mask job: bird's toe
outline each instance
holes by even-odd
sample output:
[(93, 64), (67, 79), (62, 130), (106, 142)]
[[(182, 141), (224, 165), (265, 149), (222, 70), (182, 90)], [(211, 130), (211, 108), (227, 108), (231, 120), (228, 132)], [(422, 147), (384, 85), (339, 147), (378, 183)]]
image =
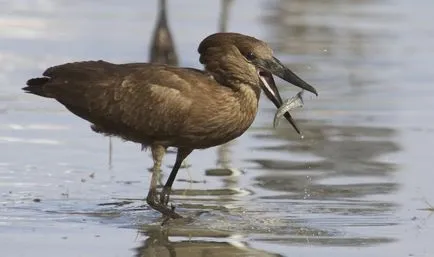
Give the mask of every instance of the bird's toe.
[(160, 203), (166, 206), (167, 206), (170, 198), (171, 188), (169, 187), (163, 187), (163, 188), (160, 194)]

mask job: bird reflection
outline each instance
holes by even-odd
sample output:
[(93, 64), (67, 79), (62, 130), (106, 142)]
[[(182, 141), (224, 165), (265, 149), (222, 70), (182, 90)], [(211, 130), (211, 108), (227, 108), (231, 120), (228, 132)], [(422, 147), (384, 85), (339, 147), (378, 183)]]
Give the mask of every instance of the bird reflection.
[[(176, 231), (168, 231), (160, 229), (160, 227), (153, 228), (147, 228), (147, 231), (142, 232), (147, 238), (143, 241), (141, 246), (135, 249), (135, 257), (210, 257), (214, 256), (225, 257), (233, 256), (246, 257), (278, 257), (279, 255), (251, 248), (246, 243), (230, 239), (231, 234), (221, 232), (221, 233), (204, 230), (198, 231), (186, 231), (182, 230)], [(177, 241), (170, 241), (169, 236), (177, 236)], [(195, 237), (200, 238), (208, 238), (208, 240), (195, 239)], [(218, 241), (211, 241), (212, 238), (218, 239)], [(227, 238), (228, 242), (224, 242), (225, 238)], [(193, 238), (190, 237), (194, 234)]]
[(219, 20), (219, 32), (226, 32), (227, 30), (227, 23), (228, 25), (230, 7), (231, 7), (234, 1), (232, 0), (221, 0), (221, 8)]
[(174, 66), (178, 66), (178, 58), (176, 53), (175, 44), (172, 37), (168, 24), (167, 17), (167, 0), (159, 0), (159, 12), (156, 25), (151, 43), (150, 50), (150, 62), (155, 63), (166, 64)]

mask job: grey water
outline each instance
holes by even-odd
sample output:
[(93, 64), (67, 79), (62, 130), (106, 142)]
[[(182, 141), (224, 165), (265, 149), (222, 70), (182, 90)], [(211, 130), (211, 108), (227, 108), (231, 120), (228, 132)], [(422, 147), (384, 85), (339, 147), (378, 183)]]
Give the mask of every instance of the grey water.
[[(2, 256), (331, 256), (434, 256), (434, 218), (434, 173), (432, 169), (434, 137), (434, 73), (432, 69), (434, 62), (434, 25), (432, 17), (433, 1), (378, 0), (362, 1), (268, 0), (235, 0), (229, 7), (227, 30), (257, 37), (269, 43), (278, 57), (300, 76), (318, 89), (319, 97), (305, 94), (304, 107), (293, 112), (305, 136), (302, 140), (284, 119), (275, 130), (272, 123), (276, 108), (264, 97), (256, 121), (243, 136), (223, 146), (192, 152), (175, 182), (172, 200), (181, 214), (193, 217), (191, 223), (160, 227), (160, 215), (149, 208), (143, 200), (149, 185), (150, 152), (140, 151), (140, 146), (114, 138), (109, 164), (109, 139), (91, 131), (88, 123), (73, 115), (55, 101), (25, 94), (21, 90), (27, 79), (41, 74), (45, 68), (64, 62), (101, 59), (117, 63), (148, 61), (150, 40), (156, 21), (157, 1), (115, 1), (15, 0), (0, 2), (0, 246)], [(168, 0), (169, 23), (181, 66), (201, 68), (196, 50), (201, 39), (219, 29), (221, 1)], [(284, 98), (289, 98), (297, 92), (296, 88), (277, 80)], [(168, 154), (164, 161), (165, 177), (174, 161), (174, 154)]]

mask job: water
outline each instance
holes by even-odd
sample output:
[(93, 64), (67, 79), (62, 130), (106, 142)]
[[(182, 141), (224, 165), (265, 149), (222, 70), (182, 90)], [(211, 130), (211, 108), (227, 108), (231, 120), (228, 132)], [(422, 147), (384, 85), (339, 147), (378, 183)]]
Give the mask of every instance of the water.
[[(237, 0), (230, 9), (228, 29), (255, 36), (271, 43), (276, 55), (319, 91), (320, 97), (306, 96), (304, 109), (295, 111), (294, 115), (306, 137), (301, 140), (284, 120), (276, 130), (271, 127), (275, 108), (264, 98), (261, 102), (261, 111), (251, 129), (240, 138), (222, 147), (193, 152), (175, 183), (173, 201), (180, 212), (192, 218), (190, 223), (172, 223), (163, 230), (159, 225), (159, 215), (140, 200), (146, 195), (152, 162), (148, 152), (140, 152), (140, 146), (114, 139), (112, 167), (108, 166), (108, 139), (91, 132), (88, 124), (68, 112), (58, 103), (22, 93), (20, 89), (28, 78), (37, 76), (48, 66), (75, 60), (102, 59), (114, 62), (147, 61), (148, 45), (155, 21), (156, 1), (130, 1), (126, 4), (115, 1), (15, 1), (0, 1), (0, 208), (0, 246), (4, 256), (206, 256), (431, 256), (434, 252), (432, 211), (426, 210), (434, 201), (431, 147), (434, 143), (433, 59), (434, 27), (431, 21), (432, 2), (425, 0), (414, 3), (402, 0), (350, 1), (253, 1)], [(219, 1), (169, 1), (169, 20), (182, 66), (200, 67), (196, 50), (199, 41), (219, 27)], [(279, 83), (285, 99), (294, 94), (298, 89)], [(169, 153), (164, 162), (165, 176), (174, 161), (174, 155)]]

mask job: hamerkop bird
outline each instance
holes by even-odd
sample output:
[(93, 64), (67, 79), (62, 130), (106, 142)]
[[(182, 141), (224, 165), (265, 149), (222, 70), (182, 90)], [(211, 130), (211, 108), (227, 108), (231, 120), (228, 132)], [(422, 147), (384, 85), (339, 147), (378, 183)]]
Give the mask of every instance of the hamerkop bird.
[[(276, 58), (267, 44), (253, 37), (235, 33), (216, 33), (205, 38), (199, 45), (200, 62), (206, 67), (204, 71), (191, 68), (182, 68), (164, 65), (140, 63), (114, 64), (102, 61), (92, 61), (69, 63), (49, 68), (43, 73), (43, 77), (34, 78), (27, 81), (27, 87), (23, 88), (26, 92), (41, 96), (55, 99), (76, 115), (92, 123), (91, 127), (95, 132), (119, 137), (151, 147), (154, 163), (149, 192), (146, 199), (148, 204), (167, 218), (181, 218), (173, 209), (167, 206), (172, 185), (182, 162), (194, 149), (204, 149), (225, 143), (242, 135), (249, 127), (256, 116), (261, 89), (265, 91), (267, 96), (277, 103), (281, 103), (281, 98), (272, 78), (273, 74), (297, 86), (318, 95), (316, 90), (293, 73)], [(165, 150), (169, 147), (177, 147), (177, 154), (175, 164), (160, 194), (157, 193), (157, 180)], [(292, 119), (288, 112), (287, 119), (293, 123)]]

